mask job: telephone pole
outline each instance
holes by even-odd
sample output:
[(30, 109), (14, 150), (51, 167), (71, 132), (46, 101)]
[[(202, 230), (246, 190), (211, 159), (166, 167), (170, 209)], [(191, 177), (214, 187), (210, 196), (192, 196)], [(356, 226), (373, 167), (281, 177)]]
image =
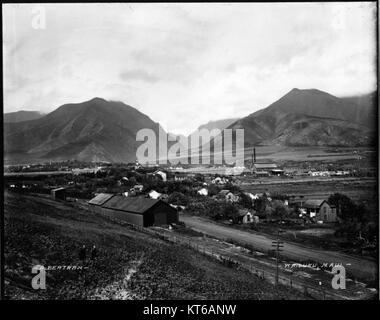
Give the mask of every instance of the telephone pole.
[(277, 239), (276, 241), (272, 241), (272, 247), (275, 247), (276, 253), (276, 272), (275, 285), (277, 288), (279, 281), (279, 255), (280, 251), (283, 251), (283, 241), (280, 241), (279, 238), (280, 231), (279, 229), (277, 235)]

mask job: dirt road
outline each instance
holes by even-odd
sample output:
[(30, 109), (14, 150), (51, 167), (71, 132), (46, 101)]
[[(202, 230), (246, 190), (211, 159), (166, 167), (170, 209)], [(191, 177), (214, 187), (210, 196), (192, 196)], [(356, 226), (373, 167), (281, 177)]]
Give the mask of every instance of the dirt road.
[[(316, 249), (289, 242), (284, 242), (284, 246), (282, 256), (298, 261), (315, 261), (321, 263), (342, 263), (345, 267), (348, 273), (360, 279), (372, 280), (376, 279), (377, 270), (377, 266), (375, 261), (350, 256), (342, 253), (331, 251)], [(232, 239), (241, 243), (245, 243), (253, 246), (259, 251), (267, 251), (272, 249), (271, 243), (275, 239), (266, 235), (238, 230), (224, 226), (202, 218), (181, 214), (180, 219), (189, 227), (214, 237), (225, 240)]]

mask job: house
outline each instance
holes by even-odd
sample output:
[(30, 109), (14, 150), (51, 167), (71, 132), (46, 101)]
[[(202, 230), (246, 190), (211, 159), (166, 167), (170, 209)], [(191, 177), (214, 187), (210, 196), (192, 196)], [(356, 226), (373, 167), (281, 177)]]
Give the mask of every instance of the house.
[(164, 225), (169, 225), (173, 223), (178, 223), (178, 214), (177, 210), (162, 200), (145, 198), (146, 197), (128, 197), (106, 194), (99, 194), (88, 202), (95, 212), (98, 212), (112, 219), (144, 227)]
[(139, 184), (141, 185), (135, 185), (132, 189), (131, 187), (130, 191), (135, 192), (142, 192), (143, 190), (143, 185)]
[(162, 194), (155, 191), (156, 190), (152, 190), (148, 193), (149, 197), (149, 198), (154, 199), (158, 199), (161, 195)]
[(271, 174), (276, 176), (280, 176), (284, 175), (284, 170), (280, 169), (272, 169), (271, 172)]
[(167, 174), (164, 172), (160, 170), (158, 170), (154, 172), (153, 175), (156, 176), (160, 177), (162, 180), (162, 181), (166, 182), (167, 180)]
[(262, 171), (255, 171), (254, 174), (259, 177), (268, 177), (270, 175), (268, 171), (260, 170)]
[(223, 177), (224, 178), (218, 177), (217, 177), (211, 181), (214, 184), (224, 184), (228, 183), (229, 180)]
[(170, 204), (170, 206), (174, 208), (178, 211), (182, 211), (185, 210), (186, 207), (182, 205), (178, 205)]
[(336, 207), (331, 205), (325, 200), (308, 200), (304, 203), (303, 208), (307, 210), (306, 211), (307, 216), (317, 221), (330, 222), (336, 222), (337, 220), (337, 212)]
[(235, 202), (239, 201), (239, 196), (233, 194), (231, 191), (227, 190), (221, 190), (218, 195), (219, 198), (225, 198), (223, 199), (229, 202)]
[(309, 170), (308, 175), (314, 177), (321, 176), (323, 177), (330, 176), (330, 172), (328, 171), (310, 171)]
[(204, 196), (207, 196), (208, 194), (208, 190), (205, 188), (203, 188), (199, 190), (198, 189), (197, 194)]
[(163, 200), (167, 200), (169, 196), (167, 195), (169, 194), (160, 194), (160, 197), (159, 195), (158, 199)]
[(183, 181), (187, 179), (188, 179), (188, 177), (186, 173), (182, 172), (175, 172), (174, 175), (174, 180), (177, 181)]
[(58, 188), (51, 190), (51, 197), (54, 199), (66, 200), (66, 188), (60, 187), (62, 188)]
[(252, 200), (255, 200), (260, 199), (258, 198), (263, 195), (258, 194), (254, 194), (247, 192), (244, 194), (247, 196)]
[(238, 221), (240, 223), (241, 223), (245, 224), (254, 222), (253, 216), (252, 213), (246, 210), (239, 210)]

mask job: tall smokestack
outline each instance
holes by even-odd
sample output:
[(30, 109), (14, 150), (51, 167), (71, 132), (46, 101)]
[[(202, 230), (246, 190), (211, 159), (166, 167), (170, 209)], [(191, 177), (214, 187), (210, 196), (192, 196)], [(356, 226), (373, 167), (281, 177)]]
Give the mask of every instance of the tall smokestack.
[(253, 152), (254, 163), (256, 163), (256, 151), (254, 147)]

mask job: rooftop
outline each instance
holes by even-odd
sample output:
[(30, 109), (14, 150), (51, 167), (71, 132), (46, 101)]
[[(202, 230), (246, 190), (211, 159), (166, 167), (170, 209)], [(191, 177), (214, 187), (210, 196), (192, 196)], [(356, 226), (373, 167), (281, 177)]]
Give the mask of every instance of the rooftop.
[(278, 166), (274, 163), (254, 163), (254, 167), (257, 169), (276, 169), (277, 167)]
[(114, 209), (119, 210), (126, 211), (134, 213), (142, 214), (151, 208), (159, 202), (163, 202), (161, 200), (142, 197), (132, 197), (114, 196), (103, 205), (104, 208)]
[(103, 204), (114, 196), (113, 194), (101, 193), (97, 195), (89, 201), (89, 204), (98, 205), (103, 205)]
[(319, 208), (325, 200), (323, 199), (311, 199), (313, 200), (309, 200), (305, 201), (304, 206), (306, 208)]

